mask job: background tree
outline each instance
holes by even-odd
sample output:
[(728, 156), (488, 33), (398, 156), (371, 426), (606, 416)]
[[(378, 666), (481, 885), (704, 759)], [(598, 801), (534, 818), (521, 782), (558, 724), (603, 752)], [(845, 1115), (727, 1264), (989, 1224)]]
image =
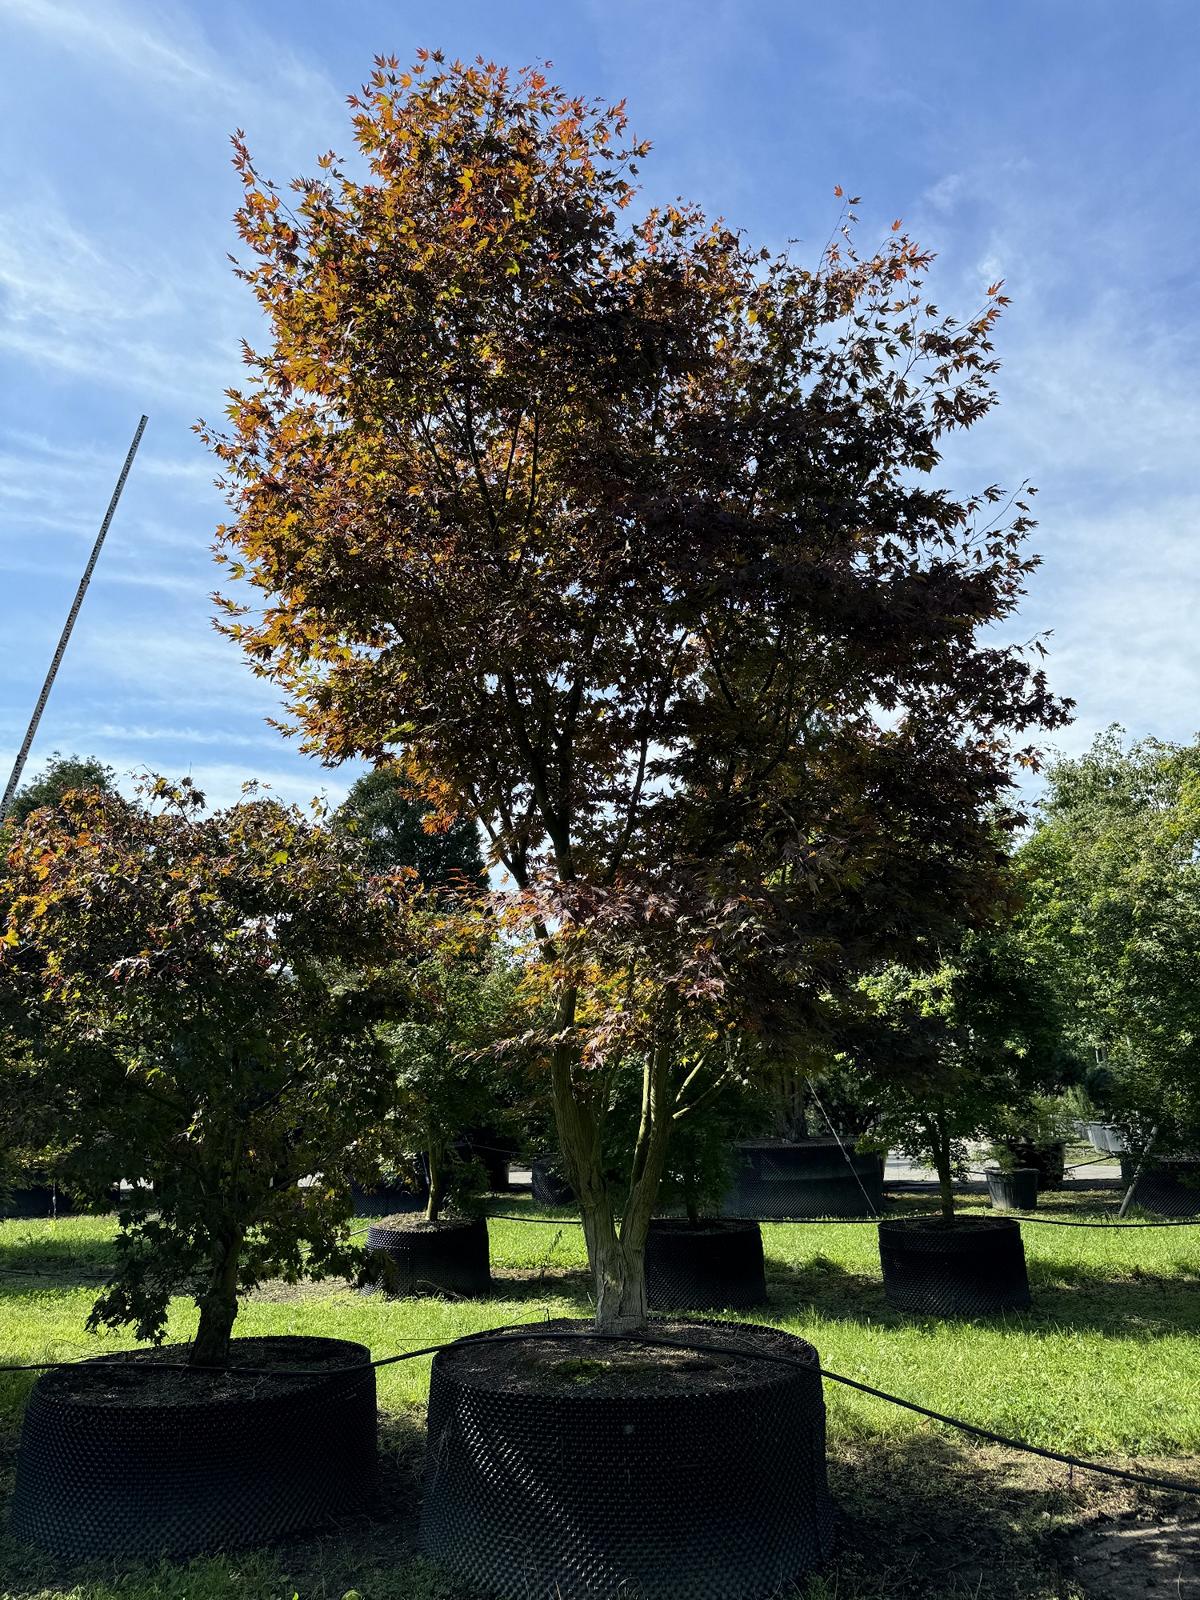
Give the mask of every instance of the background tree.
[(372, 871), (381, 872), (403, 867), (413, 868), (425, 888), (453, 888), (477, 890), (486, 877), (477, 824), (462, 816), (432, 831), (423, 824), (430, 811), (429, 804), (413, 792), (393, 765), (381, 765), (358, 779), (335, 815), (335, 824), (355, 830), (363, 845), (365, 860)]
[(1019, 852), (1030, 902), (1024, 932), (1032, 954), (1058, 985), (1076, 1043), (1102, 1063), (1111, 1110), (1133, 1124), (1143, 1146), (1157, 1127), (1159, 1149), (1189, 1149), (1200, 1143), (1200, 860), (1200, 744), (1180, 745), (1149, 739), (1129, 742), (1115, 726), (1096, 738), (1086, 755), (1052, 765), (1034, 833)]
[[(117, 1271), (92, 1311), (90, 1325), (133, 1323), (139, 1337), (161, 1339), (172, 1294), (193, 1293), (201, 1315), (190, 1358), (201, 1366), (225, 1361), (240, 1293), (270, 1276), (318, 1275), (347, 1266), (348, 1151), (362, 1127), (380, 1119), (391, 1100), (393, 1076), (375, 1035), (381, 1001), (372, 980), (394, 966), (404, 916), (397, 883), (368, 878), (352, 840), (272, 800), (253, 798), (206, 816), (198, 790), (156, 779), (145, 786), (146, 806), (98, 791), (76, 791), (27, 819), (10, 850), (10, 901), (0, 947), (0, 986), (53, 1069), (67, 1074), (69, 1126), (80, 1136), (84, 1184), (101, 1197), (130, 1174), (153, 1183), (153, 1211), (133, 1206), (121, 1210)], [(316, 1173), (321, 1180), (301, 1189), (298, 1179)]]
[(10, 829), (20, 824), (36, 809), (57, 804), (67, 792), (77, 789), (97, 789), (111, 793), (115, 787), (115, 774), (111, 768), (94, 757), (64, 756), (57, 751), (52, 754), (43, 770), (16, 791), (3, 824)]
[(911, 1159), (930, 1163), (937, 1174), (942, 1214), (946, 1221), (954, 1220), (954, 1182), (966, 1176), (969, 1141), (999, 1138), (1038, 1122), (1037, 1097), (1062, 1089), (1064, 1066), (1057, 1009), (1045, 980), (1009, 926), (966, 933), (953, 957), (932, 970), (918, 972), (893, 966), (864, 980), (860, 987), (871, 1008), (870, 1019), (861, 1019), (856, 1063), (864, 1092), (875, 1108), (874, 1135), (885, 1148), (897, 1148)]
[(413, 997), (411, 1018), (383, 1027), (382, 1033), (396, 1080), (396, 1098), (385, 1125), (384, 1156), (395, 1162), (420, 1152), (428, 1179), (427, 1220), (437, 1221), (447, 1201), (468, 1202), (484, 1176), (460, 1140), (465, 1131), (495, 1116), (506, 1095), (508, 1062), (496, 1049), (522, 1030), (524, 1014), (519, 997), (519, 975), (512, 955), (498, 942), (492, 917), (460, 906), (450, 911), (428, 911), (416, 917), (413, 935), (418, 955), (406, 973)]
[[(353, 106), (362, 177), (325, 155), (289, 205), (235, 141), (244, 194), (237, 225), (255, 260), (240, 270), (269, 321), (266, 350), (249, 354), (250, 387), (231, 393), (229, 433), (205, 429), (226, 474), (232, 517), (219, 536), (231, 578), (253, 585), (253, 607), (228, 600), (227, 631), (286, 693), (306, 745), (329, 761), (397, 754), (407, 779), (437, 813), (479, 820), (555, 1009), (543, 1042), (562, 1153), (581, 1207), (602, 1327), (632, 1326), (645, 1316), (643, 1242), (696, 1039), (719, 1061), (732, 1032), (785, 1033), (885, 953), (902, 957), (932, 924), (984, 914), (997, 861), (992, 815), (1025, 731), (1063, 718), (1040, 676), (989, 627), (1012, 614), (1034, 559), (1023, 551), (1029, 508), (993, 487), (963, 500), (931, 482), (944, 436), (990, 409), (999, 284), (964, 323), (938, 315), (924, 287), (929, 258), (900, 228), (860, 256), (851, 241), (852, 211), (819, 262), (769, 256), (684, 203), (630, 218), (644, 145), (627, 137), (624, 111), (568, 97), (541, 75), (421, 56), (410, 73), (383, 59)], [(622, 1183), (608, 1180), (603, 1153), (612, 1074), (640, 1061), (640, 1129)]]
[[(65, 1133), (65, 1093), (59, 1074), (47, 1071), (36, 1040), (21, 1039), (11, 1024), (6, 1031), (0, 995), (0, 1097), (5, 1113), (0, 1122), (0, 1189), (29, 1183), (46, 1184), (61, 1182), (74, 1148)], [(64, 756), (55, 751), (39, 773), (18, 790), (0, 827), (0, 920), (5, 916), (11, 900), (3, 862), (21, 824), (35, 809), (57, 805), (67, 793), (79, 789), (115, 790), (114, 770), (94, 757)]]

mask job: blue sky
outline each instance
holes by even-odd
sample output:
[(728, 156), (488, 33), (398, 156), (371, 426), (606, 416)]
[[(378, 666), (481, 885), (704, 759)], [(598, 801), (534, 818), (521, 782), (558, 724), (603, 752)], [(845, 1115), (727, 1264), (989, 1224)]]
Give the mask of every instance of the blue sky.
[(946, 475), (957, 487), (1035, 482), (1043, 564), (1021, 618), (1022, 637), (1051, 628), (1051, 681), (1078, 701), (1078, 722), (1057, 742), (1075, 750), (1112, 719), (1139, 733), (1190, 739), (1200, 722), (1197, 276), (1200, 271), (1200, 103), (1196, 79), (1200, 7), (1174, 0), (862, 0), (853, 7), (788, 0), (443, 0), (436, 6), (317, 0), (0, 0), (0, 754), (5, 777), (139, 411), (150, 414), (145, 442), (36, 743), (30, 771), (53, 749), (100, 755), (117, 768), (191, 772), (215, 801), (234, 797), (243, 778), (265, 779), (287, 798), (342, 794), (355, 769), (326, 772), (265, 726), (275, 699), (211, 627), (211, 535), (223, 509), (192, 422), (220, 415), (222, 390), (239, 379), (238, 339), (256, 337), (256, 311), (228, 268), (237, 185), (228, 161), (228, 133), (243, 126), (260, 168), (281, 180), (314, 169), (318, 152), (350, 145), (344, 97), (361, 84), (377, 51), (409, 58), (420, 45), (520, 64), (547, 57), (568, 89), (628, 101), (634, 130), (655, 143), (643, 173), (651, 200), (685, 194), (763, 241), (817, 254), (836, 217), (835, 183), (861, 195), (865, 239), (898, 216), (940, 256), (930, 281), (940, 307), (974, 310), (984, 285), (1002, 276), (1015, 301), (1000, 329), (1002, 407), (947, 458)]

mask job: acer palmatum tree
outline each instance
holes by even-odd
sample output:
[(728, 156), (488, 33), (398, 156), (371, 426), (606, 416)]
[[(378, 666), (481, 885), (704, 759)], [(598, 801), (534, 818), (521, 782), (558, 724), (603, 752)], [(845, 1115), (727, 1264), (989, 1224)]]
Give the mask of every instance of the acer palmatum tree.
[(200, 1314), (189, 1360), (204, 1367), (225, 1364), (240, 1295), (269, 1277), (323, 1276), (351, 1267), (349, 1184), (359, 1139), (382, 1121), (394, 1098), (394, 1076), (377, 1032), (380, 1018), (395, 1015), (405, 990), (396, 970), (409, 949), (409, 889), (403, 878), (369, 876), (356, 842), (295, 808), (258, 796), (208, 814), (194, 785), (147, 778), (140, 800), (82, 789), (30, 814), (9, 843), (0, 929), (0, 1017), (36, 1044), (41, 1078), (54, 1096), (62, 1134), (77, 1142), (74, 1171), (83, 1190), (100, 1200), (129, 1175), (153, 1184), (153, 1205), (122, 1205), (114, 1274), (93, 1307), (88, 1325), (133, 1326), (139, 1338), (162, 1339), (173, 1294), (192, 1293)]
[[(975, 423), (993, 404), (992, 328), (1004, 299), (994, 284), (967, 322), (942, 317), (927, 299), (928, 256), (897, 226), (875, 250), (855, 251), (850, 209), (819, 261), (769, 254), (684, 202), (634, 217), (635, 175), (648, 147), (628, 137), (624, 111), (568, 97), (537, 72), (447, 62), (436, 52), (407, 72), (383, 58), (353, 105), (356, 166), (326, 154), (289, 198), (259, 176), (239, 135), (234, 158), (245, 187), (237, 225), (252, 256), (239, 270), (268, 318), (268, 339), (229, 406), (227, 432), (201, 427), (221, 460), (233, 516), (218, 538), (231, 575), (254, 586), (247, 606), (226, 598), (225, 629), (287, 694), (305, 745), (328, 761), (395, 754), (437, 817), (472, 816), (483, 825), (555, 1010), (546, 1050), (560, 1141), (585, 1224), (601, 1326), (634, 1326), (645, 1314), (641, 1250), (673, 1121), (745, 1057), (736, 1040), (811, 1026), (826, 995), (874, 961), (911, 954), (939, 923), (986, 904), (996, 849), (992, 829), (1022, 737), (1063, 717), (1040, 672), (988, 627), (1012, 615), (1030, 567), (1027, 504), (992, 489), (962, 500), (932, 480), (945, 435)], [(628, 1172), (615, 1185), (600, 1156), (612, 1078), (635, 1063), (643, 1089), (640, 1126)]]

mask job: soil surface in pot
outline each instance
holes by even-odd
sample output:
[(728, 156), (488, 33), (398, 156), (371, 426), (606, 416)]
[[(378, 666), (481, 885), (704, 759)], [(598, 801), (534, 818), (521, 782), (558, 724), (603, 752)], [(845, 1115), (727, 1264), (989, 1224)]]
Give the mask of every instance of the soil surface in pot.
[(431, 1221), (419, 1213), (408, 1212), (388, 1215), (373, 1220), (372, 1225), (375, 1229), (428, 1234), (447, 1233), (475, 1226), (478, 1218), (459, 1216), (442, 1217)]
[[(251, 1394), (257, 1399), (299, 1393), (312, 1387), (312, 1373), (333, 1371), (356, 1364), (346, 1350), (330, 1350), (326, 1340), (295, 1337), (234, 1339), (228, 1368), (179, 1368), (190, 1356), (190, 1345), (170, 1345), (121, 1353), (112, 1357), (47, 1372), (40, 1381), (45, 1394), (66, 1393), (74, 1404), (92, 1407), (152, 1408), (242, 1404)], [(238, 1368), (252, 1368), (255, 1375), (239, 1375)]]
[(976, 1214), (964, 1214), (948, 1220), (940, 1216), (896, 1218), (881, 1219), (880, 1226), (890, 1230), (923, 1231), (954, 1235), (1008, 1228), (1013, 1227), (1014, 1219)]
[[(779, 1361), (761, 1359), (762, 1355), (817, 1361), (816, 1352), (807, 1344), (777, 1330), (753, 1324), (709, 1323), (669, 1319), (651, 1321), (643, 1331), (647, 1339), (676, 1339), (690, 1347), (686, 1349), (587, 1337), (594, 1330), (589, 1322), (563, 1319), (536, 1325), (537, 1335), (511, 1342), (464, 1341), (442, 1355), (459, 1383), (515, 1394), (634, 1398), (681, 1394), (718, 1393), (760, 1387), (765, 1376), (778, 1372)], [(689, 1348), (710, 1341), (721, 1348)]]

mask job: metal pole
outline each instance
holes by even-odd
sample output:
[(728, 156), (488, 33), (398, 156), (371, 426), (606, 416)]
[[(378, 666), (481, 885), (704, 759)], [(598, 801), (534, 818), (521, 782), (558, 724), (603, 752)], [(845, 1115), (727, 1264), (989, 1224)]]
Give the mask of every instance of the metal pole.
[(78, 614), (127, 479), (148, 419), (142, 414), (138, 424), (60, 637), (23, 741), (18, 753), (0, 805), (0, 823), (7, 814), (21, 778), (29, 753)]

